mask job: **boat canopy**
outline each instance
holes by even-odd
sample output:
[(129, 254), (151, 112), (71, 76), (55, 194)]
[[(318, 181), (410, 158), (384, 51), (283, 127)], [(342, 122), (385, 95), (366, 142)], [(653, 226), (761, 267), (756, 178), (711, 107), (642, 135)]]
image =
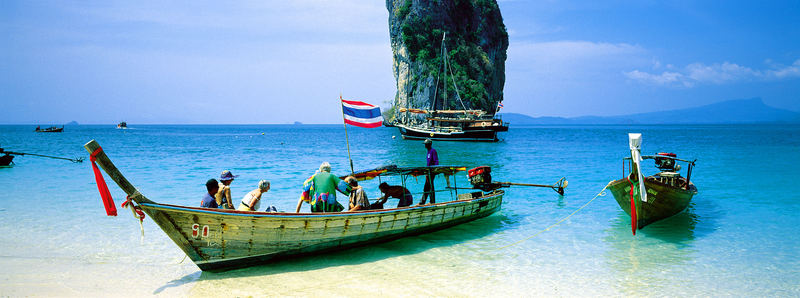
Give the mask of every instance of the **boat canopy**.
[[(359, 181), (370, 180), (380, 176), (407, 176), (409, 175), (415, 177), (429, 174), (443, 174), (446, 176), (451, 176), (458, 172), (468, 170), (463, 166), (451, 166), (445, 165), (426, 167), (399, 167), (395, 165), (387, 165), (378, 168), (359, 171), (352, 175)], [(349, 175), (339, 177), (343, 179)]]

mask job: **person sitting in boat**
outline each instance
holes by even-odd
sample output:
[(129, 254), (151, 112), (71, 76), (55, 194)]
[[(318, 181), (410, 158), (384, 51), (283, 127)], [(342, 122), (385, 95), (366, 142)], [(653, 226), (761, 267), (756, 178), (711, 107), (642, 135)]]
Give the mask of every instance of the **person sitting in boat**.
[(370, 209), (370, 204), (366, 194), (362, 187), (358, 185), (357, 181), (354, 176), (349, 176), (345, 178), (345, 180), (351, 188), (351, 190), (349, 197), (349, 211), (367, 210)]
[(233, 204), (231, 193), (230, 185), (233, 181), (239, 175), (234, 175), (228, 170), (223, 170), (220, 176), (220, 180), (218, 192), (215, 195), (216, 201), (220, 209), (234, 209)]
[(409, 206), (413, 203), (413, 198), (410, 191), (404, 187), (399, 185), (391, 186), (384, 182), (379, 185), (380, 191), (384, 194), (371, 206), (375, 207), (372, 209), (382, 209), (385, 202), (391, 197), (400, 199), (398, 203), (397, 208)]
[(303, 202), (309, 203), (311, 208), (311, 212), (341, 212), (344, 208), (336, 199), (336, 190), (345, 195), (349, 195), (350, 190), (349, 185), (336, 176), (331, 174), (331, 165), (327, 162), (323, 162), (320, 166), (318, 171), (304, 182), (302, 195), (297, 205), (296, 212), (299, 212)]
[(203, 197), (201, 201), (201, 207), (208, 208), (218, 208), (217, 202), (214, 196), (217, 192), (219, 188), (218, 180), (211, 178), (206, 183), (207, 192)]
[(237, 210), (244, 211), (258, 211), (261, 201), (262, 195), (270, 190), (270, 182), (266, 180), (261, 180), (258, 185), (258, 188), (251, 191), (244, 196)]

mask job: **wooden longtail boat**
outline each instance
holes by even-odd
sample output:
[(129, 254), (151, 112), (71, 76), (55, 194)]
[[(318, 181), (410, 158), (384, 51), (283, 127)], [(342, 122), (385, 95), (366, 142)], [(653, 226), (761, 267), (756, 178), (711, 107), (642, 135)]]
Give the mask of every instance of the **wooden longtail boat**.
[(35, 130), (35, 132), (61, 132), (64, 130), (64, 126), (60, 127), (52, 126), (47, 128), (41, 129), (43, 128), (37, 127)]
[[(486, 192), (471, 189), (469, 193), (456, 194), (456, 200), (428, 205), (389, 209), (331, 213), (275, 213), (214, 209), (181, 206), (157, 203), (145, 197), (122, 175), (96, 142), (92, 140), (84, 146), (94, 157), (97, 163), (135, 203), (134, 207), (150, 216), (201, 270), (223, 270), (252, 265), (286, 257), (312, 254), (316, 252), (338, 250), (443, 229), (490, 215), (501, 208), (504, 191), (496, 189)], [(410, 168), (387, 167), (356, 173), (356, 179), (364, 180), (382, 176), (398, 175), (404, 178), (427, 173), (450, 175), (467, 169), (463, 167), (438, 166), (440, 167)]]
[[(641, 134), (629, 134), (631, 157), (623, 158), (623, 174), (625, 170), (625, 162), (629, 163), (630, 172), (624, 178), (610, 182), (608, 188), (622, 209), (631, 216), (632, 230), (635, 236), (635, 231), (659, 220), (670, 217), (684, 210), (688, 205), (694, 195), (698, 193), (696, 186), (690, 181), (691, 173), (696, 160), (691, 161), (677, 158), (674, 153), (659, 153), (655, 155), (645, 156), (640, 156)], [(647, 159), (653, 159), (660, 172), (651, 176), (643, 177), (640, 169), (641, 161)], [(687, 170), (687, 177), (682, 177), (679, 172), (681, 168), (676, 162), (684, 162), (688, 165)]]

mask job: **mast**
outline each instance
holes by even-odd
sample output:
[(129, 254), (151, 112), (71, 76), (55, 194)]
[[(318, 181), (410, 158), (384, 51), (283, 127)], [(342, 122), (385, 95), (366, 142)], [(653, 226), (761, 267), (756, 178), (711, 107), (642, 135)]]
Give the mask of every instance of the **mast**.
[(443, 36), (441, 48), (442, 52), (443, 66), (443, 92), (442, 94), (443, 98), (442, 105), (443, 109), (447, 109), (447, 99), (446, 94), (447, 82), (446, 78), (447, 72), (447, 57), (445, 41), (446, 33), (447, 32), (443, 32)]

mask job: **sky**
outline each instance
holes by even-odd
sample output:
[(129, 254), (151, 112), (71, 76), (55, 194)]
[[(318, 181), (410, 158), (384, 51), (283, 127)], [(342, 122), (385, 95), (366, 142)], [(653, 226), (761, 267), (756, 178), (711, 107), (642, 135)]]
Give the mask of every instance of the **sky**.
[[(0, 124), (62, 124), (73, 120), (85, 125), (127, 122), (131, 124), (230, 124), (341, 123), (340, 94), (346, 99), (363, 101), (388, 107), (396, 93), (385, 1), (352, 0), (234, 1), (24, 1), (0, 0), (0, 101), (3, 111)], [(498, 1), (509, 35), (503, 112), (542, 116), (608, 116), (694, 107), (726, 100), (759, 97), (769, 106), (800, 112), (800, 1), (539, 1), (507, 0)]]

